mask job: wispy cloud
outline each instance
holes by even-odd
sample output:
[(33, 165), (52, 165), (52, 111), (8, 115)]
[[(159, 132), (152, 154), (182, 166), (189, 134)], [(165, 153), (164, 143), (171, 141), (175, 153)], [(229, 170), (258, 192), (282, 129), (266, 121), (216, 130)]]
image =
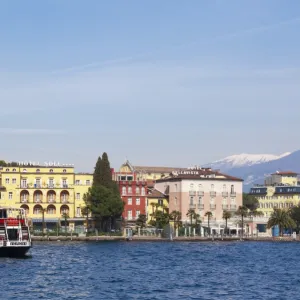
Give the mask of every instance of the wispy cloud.
[(203, 46), (210, 43), (229, 39), (234, 38), (242, 37), (248, 35), (267, 31), (282, 27), (288, 25), (300, 22), (300, 17), (290, 19), (275, 23), (261, 26), (253, 27), (246, 29), (238, 31), (215, 36), (210, 38), (193, 41), (189, 43), (180, 43), (176, 45), (162, 47), (157, 50), (153, 51), (146, 52), (131, 56), (109, 60), (106, 60), (79, 65), (52, 71), (50, 74), (54, 74), (67, 73), (87, 70), (88, 69), (99, 67), (103, 67), (113, 65), (119, 65), (119, 64), (132, 62), (136, 60), (144, 58), (167, 51), (194, 46)]
[(29, 135), (57, 135), (66, 134), (66, 132), (61, 130), (43, 129), (38, 129), (30, 128), (32, 129), (20, 128), (0, 128), (0, 134), (5, 134), (24, 135), (22, 134)]

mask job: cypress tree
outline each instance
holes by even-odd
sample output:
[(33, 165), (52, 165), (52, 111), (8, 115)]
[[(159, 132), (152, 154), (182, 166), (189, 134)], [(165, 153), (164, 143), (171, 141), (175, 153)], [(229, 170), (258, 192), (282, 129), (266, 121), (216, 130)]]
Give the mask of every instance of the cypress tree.
[(101, 185), (107, 188), (112, 189), (113, 184), (112, 176), (111, 172), (110, 163), (108, 159), (108, 156), (106, 152), (104, 152), (102, 156), (101, 165)]
[(93, 186), (97, 186), (101, 185), (102, 182), (101, 177), (102, 179), (101, 168), (101, 157), (99, 156), (94, 170), (93, 179)]

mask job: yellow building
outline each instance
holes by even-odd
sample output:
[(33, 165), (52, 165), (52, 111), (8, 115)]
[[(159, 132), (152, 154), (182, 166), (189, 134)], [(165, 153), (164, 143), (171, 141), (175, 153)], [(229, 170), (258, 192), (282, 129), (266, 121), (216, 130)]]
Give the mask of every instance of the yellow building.
[(42, 222), (43, 215), (48, 228), (55, 224), (62, 219), (62, 215), (68, 214), (68, 222), (71, 228), (77, 225), (82, 225), (86, 219), (82, 216), (81, 209), (84, 205), (83, 196), (91, 186), (93, 177), (92, 174), (76, 174), (73, 166), (52, 166), (30, 166), (19, 166), (15, 167), (9, 166), (0, 168), (0, 186), (2, 187), (0, 191), (0, 206), (6, 206), (19, 207), (24, 208), (29, 219), (34, 223), (38, 224)]
[(289, 208), (295, 205), (298, 205), (300, 201), (300, 185), (298, 181), (298, 174), (294, 172), (289, 171), (287, 172), (277, 172), (266, 178), (264, 185), (257, 185), (250, 189), (250, 194), (255, 196), (259, 201), (259, 210), (263, 212), (265, 217), (269, 218), (272, 212), (273, 212), (273, 208)]
[(147, 214), (147, 222), (149, 223), (152, 219), (151, 215), (153, 215), (155, 211), (159, 210), (160, 211), (169, 212), (169, 204), (167, 196), (155, 189), (151, 190), (150, 190), (147, 196), (147, 210), (146, 208)]

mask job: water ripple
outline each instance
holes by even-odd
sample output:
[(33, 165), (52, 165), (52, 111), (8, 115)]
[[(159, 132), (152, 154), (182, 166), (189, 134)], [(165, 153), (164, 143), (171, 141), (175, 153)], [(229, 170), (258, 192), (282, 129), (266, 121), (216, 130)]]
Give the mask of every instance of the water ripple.
[(298, 299), (300, 291), (300, 279), (298, 275), (300, 264), (298, 257), (300, 250), (300, 243), (221, 242), (203, 242), (199, 243), (191, 242), (156, 243), (146, 242), (97, 242), (93, 243), (75, 242), (70, 243), (58, 242), (36, 243), (31, 251), (32, 257), (25, 259), (0, 258), (1, 292), (1, 299), (123, 299), (127, 300), (136, 299), (142, 300), (167, 299), (226, 299), (230, 300), (251, 299)]

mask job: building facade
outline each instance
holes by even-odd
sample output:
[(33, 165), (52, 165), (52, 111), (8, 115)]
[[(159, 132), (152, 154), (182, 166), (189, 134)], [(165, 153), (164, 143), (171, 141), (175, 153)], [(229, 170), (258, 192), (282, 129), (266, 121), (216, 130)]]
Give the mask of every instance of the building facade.
[(300, 201), (300, 184), (298, 180), (298, 174), (291, 171), (285, 172), (277, 172), (266, 178), (264, 185), (256, 185), (251, 188), (249, 194), (256, 196), (259, 201), (259, 210), (264, 213), (265, 218), (269, 218), (274, 208), (285, 208), (287, 209), (293, 206), (299, 205)]
[(197, 168), (195, 169), (178, 170), (170, 176), (157, 180), (154, 187), (163, 194), (168, 196), (169, 202), (169, 212), (176, 211), (181, 212), (183, 222), (189, 222), (189, 218), (187, 214), (190, 208), (199, 214), (204, 225), (205, 219), (205, 212), (212, 212), (211, 224), (217, 227), (224, 223), (223, 216), (223, 210), (234, 212), (242, 205), (243, 183), (242, 179), (237, 178), (214, 171), (208, 168)]
[(11, 166), (1, 168), (0, 173), (1, 182), (0, 201), (0, 206), (10, 206), (24, 209), (32, 223), (41, 224), (43, 216), (48, 227), (56, 223), (61, 220), (63, 215), (67, 215), (70, 227), (84, 224), (84, 218), (80, 210), (85, 206), (83, 196), (92, 184), (93, 175), (89, 174), (76, 174), (73, 167), (25, 166)]

